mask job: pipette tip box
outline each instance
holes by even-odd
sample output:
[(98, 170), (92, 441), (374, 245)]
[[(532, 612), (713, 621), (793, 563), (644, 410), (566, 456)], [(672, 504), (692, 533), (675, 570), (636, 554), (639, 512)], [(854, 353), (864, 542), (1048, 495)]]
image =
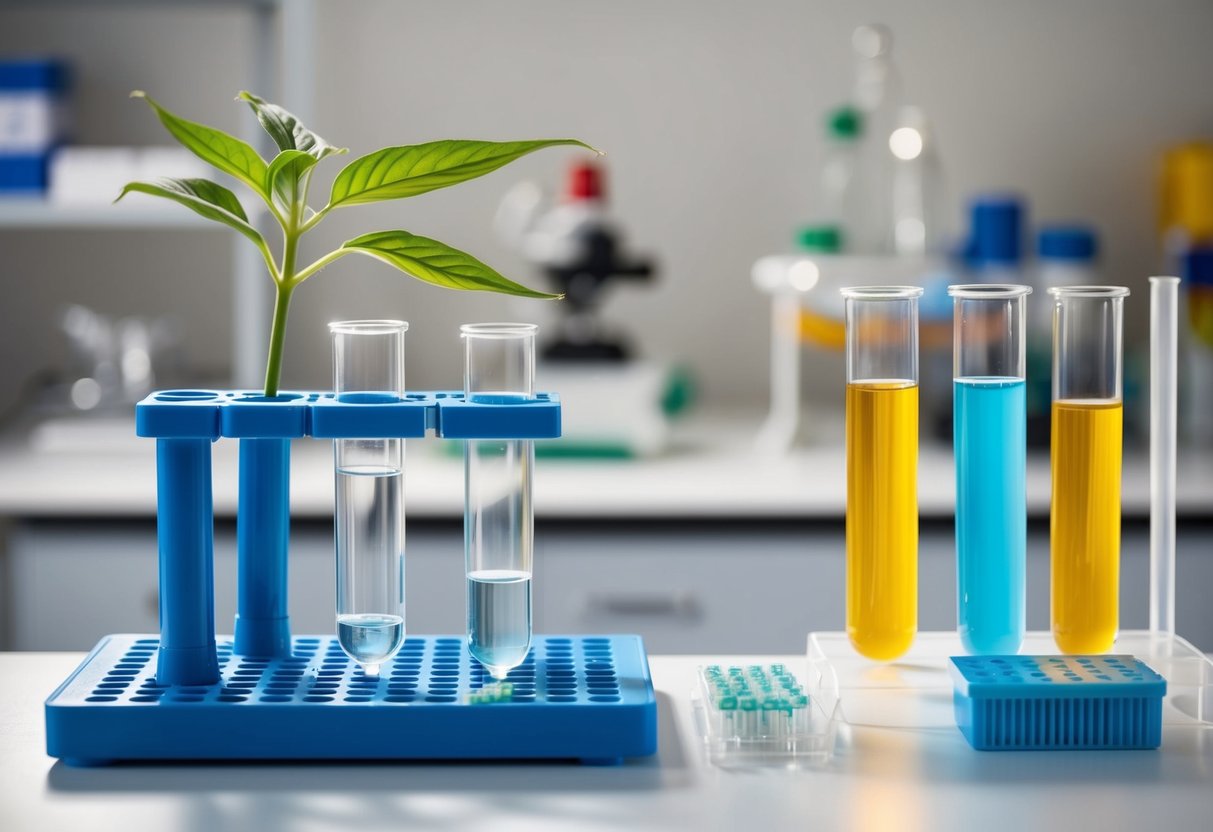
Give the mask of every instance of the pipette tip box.
[(950, 667), (954, 683), (954, 706), (957, 725), (970, 744), (977, 750), (1155, 749), (1161, 744), (1162, 707), (1167, 681), (1147, 665), (1130, 655), (1068, 656), (1005, 656), (953, 656)]
[(113, 635), (105, 637), (45, 704), (48, 754), (75, 765), (97, 765), (122, 761), (189, 760), (431, 760), (567, 759), (593, 764), (612, 764), (653, 754), (657, 743), (657, 708), (646, 656), (640, 636), (537, 636), (527, 660), (508, 674), (509, 696), (476, 697), (476, 691), (504, 689), (469, 654), (463, 637), (412, 636), (376, 678), (367, 676), (347, 658), (333, 636), (295, 637), (289, 658), (258, 658), (233, 655), (231, 637), (218, 638), (219, 683), (199, 686), (161, 686), (154, 678), (159, 641), (155, 636)]
[(709, 760), (722, 768), (774, 767), (795, 768), (819, 765), (829, 760), (833, 752), (838, 722), (836, 683), (811, 669), (808, 677), (796, 677), (793, 667), (783, 664), (759, 665), (716, 665), (699, 667), (698, 684), (692, 698), (696, 725)]

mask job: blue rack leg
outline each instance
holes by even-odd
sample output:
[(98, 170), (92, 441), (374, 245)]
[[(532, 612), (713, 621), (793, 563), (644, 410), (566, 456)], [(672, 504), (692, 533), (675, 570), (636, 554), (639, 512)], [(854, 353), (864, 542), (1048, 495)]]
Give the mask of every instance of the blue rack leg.
[(161, 637), (156, 678), (159, 683), (175, 685), (206, 685), (218, 682), (219, 674), (214, 634), (213, 515), (210, 438), (159, 438), (157, 442), (158, 532)]
[(245, 438), (240, 440), (237, 533), (238, 557), (238, 603), (234, 634), (234, 653), (248, 656), (277, 657), (290, 655), (291, 647), (287, 584), (289, 525), (289, 491), (290, 443), (288, 439), (272, 438)]

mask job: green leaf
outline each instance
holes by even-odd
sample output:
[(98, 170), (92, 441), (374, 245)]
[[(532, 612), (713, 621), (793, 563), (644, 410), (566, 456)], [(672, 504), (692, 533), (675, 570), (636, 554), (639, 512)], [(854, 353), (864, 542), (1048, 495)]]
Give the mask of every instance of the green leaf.
[(266, 190), (273, 194), (280, 205), (289, 212), (302, 197), (299, 186), (301, 178), (319, 162), (317, 158), (301, 150), (283, 150), (271, 163), (267, 171)]
[(298, 118), (280, 106), (271, 103), (247, 91), (243, 91), (236, 97), (248, 103), (256, 115), (261, 125), (274, 141), (280, 151), (295, 150), (303, 151), (317, 160), (322, 159), (329, 155), (347, 153), (348, 149), (334, 146), (303, 125)]
[(183, 119), (169, 112), (142, 91), (133, 91), (130, 96), (145, 99), (155, 112), (164, 126), (176, 140), (205, 162), (243, 182), (260, 195), (269, 198), (265, 188), (267, 165), (250, 145), (220, 130)]
[(403, 230), (393, 230), (367, 234), (345, 242), (341, 249), (369, 255), (393, 266), (420, 280), (450, 289), (491, 291), (517, 296), (550, 299), (563, 297), (532, 290), (506, 278), (490, 267), (468, 254), (435, 240), (415, 235)]
[(264, 240), (259, 232), (249, 224), (247, 216), (234, 193), (219, 184), (203, 179), (161, 179), (154, 182), (132, 182), (125, 185), (116, 202), (132, 191), (168, 199), (185, 206), (203, 217), (229, 226), (259, 245), (264, 246)]
[(464, 140), (442, 140), (416, 145), (385, 148), (354, 160), (339, 173), (333, 184), (330, 199), (330, 207), (374, 202), (409, 197), (452, 185), (487, 174), (527, 154), (543, 148), (562, 145), (573, 145), (595, 150), (575, 138), (509, 142), (495, 142)]

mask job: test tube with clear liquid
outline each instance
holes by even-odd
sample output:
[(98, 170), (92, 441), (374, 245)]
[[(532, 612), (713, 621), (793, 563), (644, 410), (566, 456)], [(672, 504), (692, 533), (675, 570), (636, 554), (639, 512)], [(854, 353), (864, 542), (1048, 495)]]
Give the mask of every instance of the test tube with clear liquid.
[[(400, 438), (352, 438), (334, 440), (335, 479), (336, 621), (338, 640), (346, 654), (359, 663), (366, 675), (377, 675), (382, 664), (393, 657), (404, 641), (404, 440)], [(339, 401), (368, 404), (397, 402), (404, 394), (404, 337), (408, 323), (394, 320), (341, 321), (329, 325), (333, 337), (335, 393)]]
[[(465, 441), (465, 544), (467, 591), (467, 637), (470, 654), (482, 664), (494, 678), (501, 679), (528, 657), (532, 635), (533, 509), (532, 500), (533, 441), (513, 439), (478, 439)], [(535, 325), (511, 323), (468, 324), (460, 328), (465, 347), (465, 396), (468, 401), (508, 405), (525, 403), (533, 398)]]
[(954, 365), (953, 410), (956, 481), (957, 615), (959, 636), (967, 652), (980, 654), (1013, 654), (1019, 651), (1025, 631), (1026, 493), (1025, 305), (1032, 288), (1020, 285), (976, 284), (948, 287), (954, 302)]
[(1113, 647), (1118, 629), (1118, 617), (1123, 417), (1122, 384), (1122, 332), (1123, 300), (1129, 293), (1128, 288), (1111, 286), (1069, 286), (1048, 289), (1053, 301), (1053, 395), (1051, 429), (1052, 502), (1051, 507), (1051, 625), (1056, 645), (1067, 654), (1102, 653)]
[(918, 301), (923, 289), (909, 286), (873, 286), (841, 289), (845, 302), (847, 383), (846, 394), (846, 459), (847, 481), (846, 533), (847, 631), (851, 643), (860, 654), (876, 660), (893, 660), (909, 650), (917, 630), (917, 561), (918, 537), (917, 478), (918, 434)]

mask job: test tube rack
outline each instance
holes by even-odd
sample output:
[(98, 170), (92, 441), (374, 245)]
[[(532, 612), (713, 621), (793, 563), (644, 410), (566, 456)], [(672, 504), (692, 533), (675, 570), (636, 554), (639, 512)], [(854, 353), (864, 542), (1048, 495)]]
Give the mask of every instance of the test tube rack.
[[(560, 436), (560, 402), (554, 393), (509, 403), (468, 401), (461, 392), (414, 392), (399, 398), (365, 393), (339, 397), (329, 392), (288, 392), (272, 397), (241, 391), (177, 390), (154, 393), (136, 406), (136, 433), (157, 440), (157, 473), (160, 635), (107, 635), (45, 703), (48, 754), (80, 766), (139, 760), (428, 759), (570, 759), (602, 765), (656, 752), (656, 701), (643, 644), (639, 636), (537, 636), (527, 660), (509, 673), (509, 700), (480, 703), (474, 693), (493, 681), (457, 637), (411, 637), (377, 678), (355, 669), (331, 635), (292, 636), (287, 610), (290, 440), (294, 439), (421, 438), (430, 433), (445, 439), (540, 439)], [(240, 439), (237, 530), (238, 610), (233, 637), (216, 636), (214, 618), (211, 444), (221, 438)]]

